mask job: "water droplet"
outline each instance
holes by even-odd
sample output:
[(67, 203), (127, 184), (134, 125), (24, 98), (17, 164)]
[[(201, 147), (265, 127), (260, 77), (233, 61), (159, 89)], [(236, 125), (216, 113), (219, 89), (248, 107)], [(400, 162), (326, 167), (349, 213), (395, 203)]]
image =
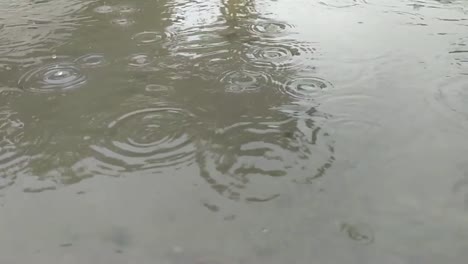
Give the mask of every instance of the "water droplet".
[(68, 90), (80, 87), (81, 86), (86, 83), (87, 79), (85, 75), (81, 71), (76, 64), (70, 63), (60, 63), (56, 64), (49, 64), (31, 70), (22, 75), (19, 80), (18, 84), (21, 89), (37, 92), (55, 92)]

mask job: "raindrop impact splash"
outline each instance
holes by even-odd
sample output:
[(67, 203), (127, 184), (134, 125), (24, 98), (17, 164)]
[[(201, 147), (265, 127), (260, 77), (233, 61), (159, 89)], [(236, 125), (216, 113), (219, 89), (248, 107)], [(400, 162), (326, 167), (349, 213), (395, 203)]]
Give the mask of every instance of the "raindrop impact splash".
[(250, 24), (248, 28), (251, 33), (256, 35), (267, 36), (265, 37), (271, 36), (276, 37), (285, 33), (287, 33), (288, 29), (292, 28), (292, 26), (286, 23), (281, 22), (277, 21), (257, 21), (251, 24)]
[(159, 42), (163, 40), (164, 38), (164, 34), (159, 33), (159, 32), (145, 31), (143, 32), (142, 32), (135, 34), (132, 38), (137, 44), (142, 45), (150, 44)]
[(75, 63), (60, 63), (56, 64), (48, 64), (31, 70), (22, 75), (19, 80), (18, 84), (21, 89), (37, 92), (57, 92), (71, 90), (80, 87), (86, 83), (87, 77), (82, 73), (80, 68)]
[(133, 54), (135, 55), (131, 55), (128, 59), (128, 65), (131, 67), (142, 67), (147, 66), (151, 64), (155, 61), (155, 58), (148, 56), (150, 55), (142, 54)]
[(333, 87), (331, 83), (323, 79), (314, 77), (301, 77), (287, 82), (281, 86), (281, 92), (295, 99), (302, 100), (312, 99), (320, 95), (327, 90)]
[(257, 92), (263, 87), (267, 84), (270, 83), (271, 79), (266, 73), (258, 72), (243, 70), (236, 71), (229, 71), (223, 74), (221, 78), (220, 77), (220, 82), (224, 84), (226, 92), (236, 93), (253, 92)]
[(310, 56), (315, 52), (314, 48), (310, 47), (310, 45), (304, 45), (299, 43), (283, 44), (259, 43), (258, 45), (250, 47), (243, 55), (243, 60), (248, 64), (256, 68), (263, 69), (283, 70), (294, 69), (302, 66), (312, 59)]

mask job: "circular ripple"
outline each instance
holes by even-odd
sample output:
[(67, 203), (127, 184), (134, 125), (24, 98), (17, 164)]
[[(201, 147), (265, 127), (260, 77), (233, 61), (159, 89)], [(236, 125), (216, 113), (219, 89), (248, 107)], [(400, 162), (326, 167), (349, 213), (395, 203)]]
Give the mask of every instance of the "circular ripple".
[(309, 99), (313, 98), (317, 96), (325, 90), (326, 90), (334, 86), (331, 83), (323, 79), (314, 77), (302, 77), (285, 83), (282, 87), (282, 92), (296, 99)]
[(114, 7), (108, 5), (104, 5), (102, 6), (101, 6), (94, 8), (94, 12), (101, 14), (106, 14), (114, 12)]
[(151, 64), (155, 61), (155, 57), (151, 57), (145, 54), (133, 54), (135, 55), (131, 55), (128, 59), (128, 65), (132, 67), (143, 67), (147, 66)]
[(84, 68), (93, 68), (103, 66), (107, 64), (107, 62), (103, 54), (87, 54), (76, 59), (74, 62)]
[(262, 72), (258, 72), (243, 70), (238, 71), (229, 71), (223, 74), (219, 81), (225, 85), (225, 91), (228, 92), (238, 93), (251, 92), (256, 92), (260, 90), (266, 84), (270, 82), (270, 77), (266, 74)]
[(108, 125), (108, 133), (104, 145), (92, 145), (91, 148), (98, 153), (102, 162), (109, 165), (106, 167), (117, 167), (121, 170), (126, 171), (152, 171), (167, 167), (171, 167), (175, 168), (192, 160), (195, 150), (191, 142), (190, 137), (186, 132), (190, 129), (190, 124), (193, 118), (192, 114), (179, 108), (165, 107), (154, 107), (152, 108), (146, 108), (127, 113), (119, 117)]
[(135, 34), (132, 38), (132, 39), (141, 45), (155, 43), (161, 41), (165, 38), (165, 35), (158, 32), (146, 31)]
[(310, 47), (296, 43), (292, 43), (289, 45), (285, 45), (281, 44), (275, 45), (266, 44), (258, 47), (252, 47), (243, 54), (245, 62), (255, 67), (260, 68), (266, 68), (278, 70), (279, 69), (283, 70), (287, 69), (301, 66), (305, 60), (309, 59), (308, 56), (314, 52), (314, 49)]
[(60, 63), (56, 64), (51, 64), (45, 65), (27, 72), (20, 77), (18, 84), (20, 88), (36, 92), (55, 92), (68, 90), (80, 87), (81, 86), (86, 83), (87, 79), (76, 64), (70, 63)]
[(258, 21), (249, 25), (249, 28), (248, 26), (250, 32), (259, 35), (272, 35), (277, 36), (282, 34), (286, 32), (288, 28), (291, 28), (291, 25), (285, 23), (273, 21)]
[(112, 19), (111, 22), (112, 24), (120, 26), (129, 26), (135, 23), (134, 22), (134, 21), (130, 19), (126, 18), (114, 18), (116, 19)]

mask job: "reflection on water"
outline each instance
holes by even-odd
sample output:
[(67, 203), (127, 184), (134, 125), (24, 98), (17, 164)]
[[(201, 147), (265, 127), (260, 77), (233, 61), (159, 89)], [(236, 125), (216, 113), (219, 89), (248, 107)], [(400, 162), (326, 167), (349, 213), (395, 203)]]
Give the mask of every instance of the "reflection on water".
[(153, 1), (23, 0), (0, 3), (0, 211), (0, 231), (6, 239), (0, 240), (0, 263), (160, 263), (381, 263), (461, 263), (466, 257), (466, 165), (468, 117), (466, 22), (467, 3), (460, 1), (333, 0), (311, 1), (223, 0), (195, 1), (175, 0)]

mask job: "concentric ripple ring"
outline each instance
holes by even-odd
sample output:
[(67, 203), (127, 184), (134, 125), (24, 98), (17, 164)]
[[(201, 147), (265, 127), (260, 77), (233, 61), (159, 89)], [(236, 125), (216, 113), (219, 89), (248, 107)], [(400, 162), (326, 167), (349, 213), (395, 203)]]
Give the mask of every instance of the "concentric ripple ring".
[(21, 89), (37, 92), (57, 92), (64, 91), (80, 87), (87, 82), (87, 77), (82, 73), (80, 68), (75, 63), (58, 63), (54, 64), (48, 64), (31, 70), (22, 75), (19, 80), (18, 84)]

